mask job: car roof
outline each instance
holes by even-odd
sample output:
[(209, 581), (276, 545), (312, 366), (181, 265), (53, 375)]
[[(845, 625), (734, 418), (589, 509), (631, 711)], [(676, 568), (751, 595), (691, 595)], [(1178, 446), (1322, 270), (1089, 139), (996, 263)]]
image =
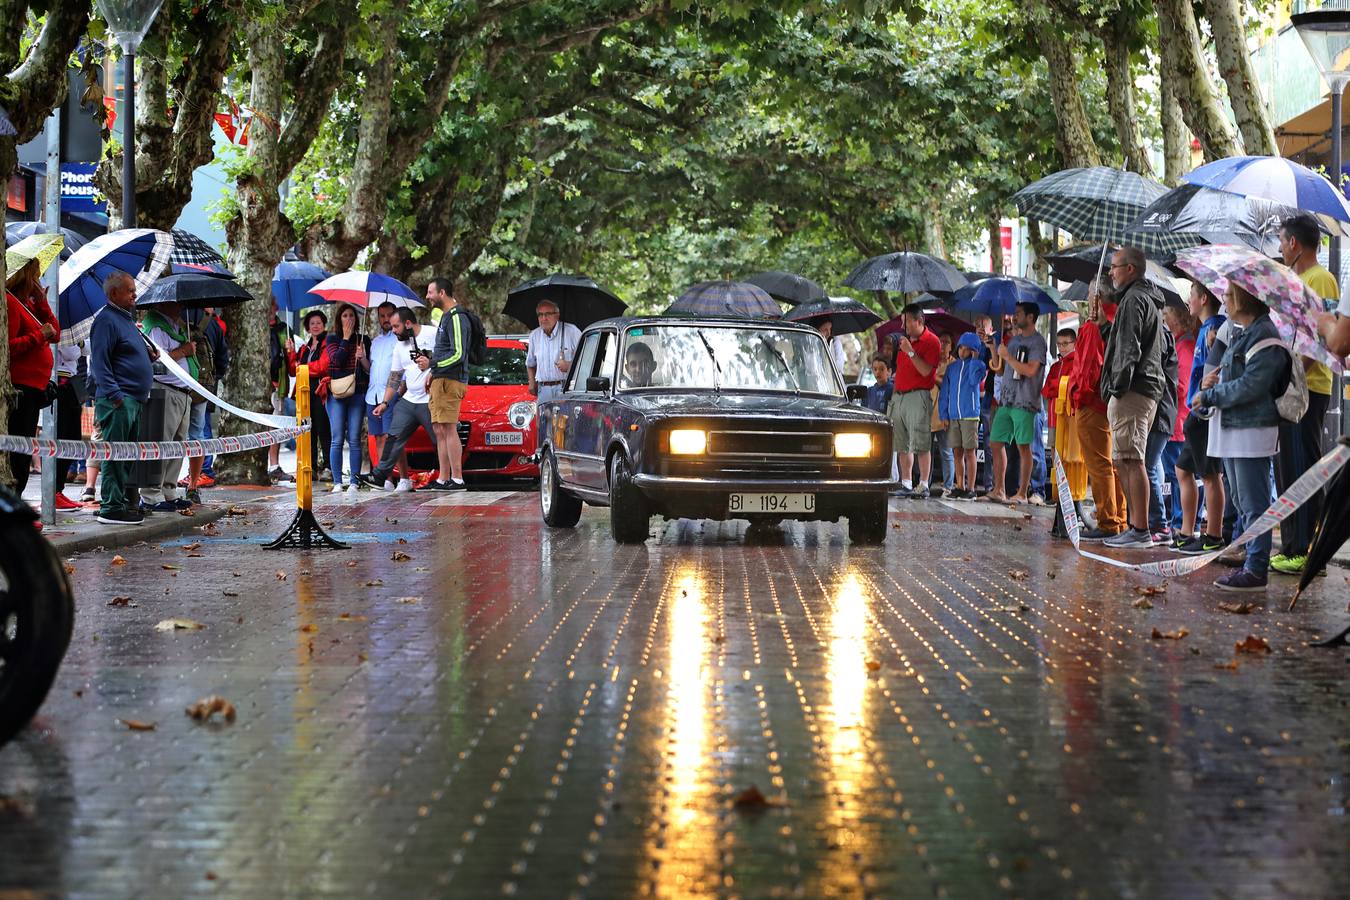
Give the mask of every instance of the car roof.
[(615, 317), (598, 321), (588, 326), (587, 331), (598, 328), (611, 327), (622, 329), (640, 325), (685, 325), (690, 326), (711, 325), (720, 326), (724, 325), (741, 326), (753, 325), (818, 333), (817, 329), (808, 324), (783, 319), (757, 318), (729, 316), (647, 315)]

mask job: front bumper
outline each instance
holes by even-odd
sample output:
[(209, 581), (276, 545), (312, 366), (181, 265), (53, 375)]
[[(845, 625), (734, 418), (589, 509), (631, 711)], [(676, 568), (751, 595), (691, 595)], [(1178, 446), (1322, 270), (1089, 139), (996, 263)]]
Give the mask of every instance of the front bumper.
[(813, 480), (791, 479), (746, 479), (712, 478), (640, 474), (633, 476), (633, 483), (645, 493), (654, 496), (666, 494), (672, 495), (689, 492), (716, 493), (746, 492), (763, 493), (787, 492), (798, 493), (836, 493), (865, 494), (875, 492), (884, 493), (894, 487), (894, 482), (889, 479), (827, 479)]
[[(879, 504), (885, 504), (888, 490), (894, 485), (889, 479), (770, 479), (708, 478), (638, 474), (633, 477), (634, 484), (647, 499), (653, 513), (669, 519), (682, 518), (719, 520), (764, 518), (809, 521), (836, 521), (840, 518), (872, 513)], [(805, 493), (815, 495), (814, 507), (811, 511), (762, 513), (745, 511), (731, 512), (728, 499), (731, 493)]]

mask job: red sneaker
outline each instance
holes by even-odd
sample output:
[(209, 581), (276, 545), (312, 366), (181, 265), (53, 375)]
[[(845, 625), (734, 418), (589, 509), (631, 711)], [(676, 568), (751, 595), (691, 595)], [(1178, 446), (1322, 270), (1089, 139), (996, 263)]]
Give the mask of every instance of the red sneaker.
[(55, 509), (65, 511), (83, 509), (83, 505), (70, 499), (63, 493), (57, 493), (55, 497)]
[(198, 487), (201, 488), (214, 486), (216, 482), (214, 478), (206, 473), (202, 473), (198, 479)]

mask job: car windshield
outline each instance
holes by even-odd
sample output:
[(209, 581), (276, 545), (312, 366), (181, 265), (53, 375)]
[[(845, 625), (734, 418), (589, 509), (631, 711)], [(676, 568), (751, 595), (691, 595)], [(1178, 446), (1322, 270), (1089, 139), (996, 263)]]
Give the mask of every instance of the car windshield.
[(619, 389), (626, 390), (657, 388), (778, 391), (841, 395), (839, 383), (822, 338), (814, 332), (780, 329), (762, 322), (744, 326), (675, 324), (634, 326), (626, 330)]
[(525, 349), (513, 347), (496, 347), (488, 346), (484, 363), (480, 365), (470, 366), (468, 383), (474, 385), (524, 385), (528, 383)]

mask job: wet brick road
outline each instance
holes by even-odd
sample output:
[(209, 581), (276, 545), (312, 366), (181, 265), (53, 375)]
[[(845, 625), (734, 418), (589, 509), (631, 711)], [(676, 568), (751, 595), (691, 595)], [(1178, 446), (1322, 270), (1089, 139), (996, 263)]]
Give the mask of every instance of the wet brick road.
[[(1342, 897), (1347, 873), (1347, 651), (1305, 647), (1304, 642), (1346, 622), (1347, 571), (1337, 568), (1289, 613), (1284, 589), (1248, 616), (1219, 611), (1210, 570), (1177, 582), (1147, 610), (1134, 607), (1143, 579), (1077, 559), (1045, 536), (1049, 519), (935, 502), (896, 504), (885, 549), (853, 549), (837, 524), (746, 532), (745, 526), (671, 522), (643, 548), (613, 546), (602, 511), (589, 510), (575, 532), (544, 530), (531, 493), (320, 499), (320, 514), (353, 549), (313, 555), (264, 552), (256, 542), (279, 533), (287, 515), (260, 509), (180, 542), (77, 557), (73, 577), (80, 602), (74, 646), (37, 727), (0, 752), (0, 896), (369, 895), (381, 897), (571, 896)], [(214, 693), (238, 706), (235, 724), (194, 725), (184, 706)], [(1252, 634), (1270, 642), (1271, 655), (1234, 655), (1234, 644)], [(202, 623), (202, 630), (159, 633), (155, 624), (174, 616)], [(738, 809), (734, 799), (755, 784), (770, 805)], [(1180, 640), (1151, 640), (1152, 629), (1190, 632)], [(155, 724), (155, 731), (130, 731), (119, 719)]]

